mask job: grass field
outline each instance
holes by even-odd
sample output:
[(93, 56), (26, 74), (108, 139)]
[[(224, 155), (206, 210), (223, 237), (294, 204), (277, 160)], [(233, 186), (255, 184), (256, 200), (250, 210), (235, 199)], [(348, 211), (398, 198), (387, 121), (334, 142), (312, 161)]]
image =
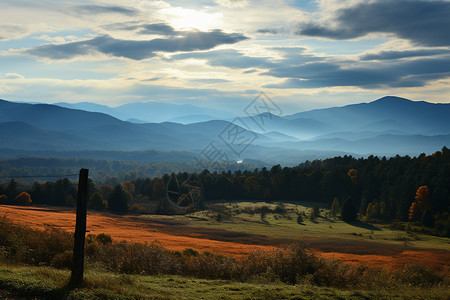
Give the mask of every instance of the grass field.
[[(170, 216), (150, 215), (118, 215), (96, 212), (88, 212), (88, 220), (87, 229), (94, 234), (107, 233), (117, 240), (126, 240), (136, 242), (152, 242), (157, 241), (167, 248), (173, 250), (181, 250), (185, 248), (192, 248), (202, 252), (207, 252), (236, 256), (245, 255), (259, 249), (268, 249), (297, 241), (306, 242), (321, 255), (328, 258), (335, 258), (347, 263), (389, 268), (397, 268), (405, 264), (416, 263), (441, 271), (448, 271), (450, 258), (450, 239), (421, 234), (409, 233), (384, 226), (359, 223), (352, 225), (333, 218), (324, 217), (329, 214), (326, 209), (321, 209), (321, 216), (314, 221), (308, 220), (310, 209), (307, 205), (239, 202), (210, 204), (205, 210), (185, 215)], [(12, 206), (0, 206), (0, 214), (5, 214), (16, 222), (36, 228), (54, 227), (73, 232), (75, 220), (74, 212), (70, 210), (47, 208)], [(302, 224), (297, 224), (297, 215), (305, 213)], [(262, 219), (260, 211), (264, 205), (269, 211)]]
[(307, 282), (295, 285), (289, 285), (277, 282), (273, 283), (245, 283), (223, 280), (209, 280), (175, 276), (146, 276), (117, 274), (90, 270), (86, 272), (84, 285), (77, 289), (70, 289), (65, 286), (70, 276), (69, 271), (55, 269), (47, 267), (21, 267), (5, 265), (0, 265), (0, 299), (22, 299), (22, 297), (36, 299), (356, 299), (445, 299), (450, 297), (450, 292), (440, 287), (426, 288), (428, 289), (411, 287), (404, 289), (388, 286), (382, 289), (372, 290), (344, 290), (333, 288), (313, 286)]
[[(179, 216), (131, 215), (117, 215), (100, 212), (88, 212), (88, 229), (91, 234), (108, 233), (115, 239), (149, 244), (157, 240), (159, 244), (147, 245), (115, 242), (102, 247), (93, 235), (88, 238), (85, 280), (83, 286), (77, 289), (69, 289), (67, 285), (70, 274), (66, 268), (70, 265), (64, 263), (66, 257), (70, 260), (71, 235), (64, 232), (73, 230), (76, 215), (72, 210), (44, 207), (0, 206), (0, 215), (4, 215), (1, 232), (7, 248), (0, 248), (0, 298), (17, 299), (29, 298), (36, 299), (450, 299), (449, 280), (449, 239), (404, 232), (380, 225), (357, 223), (351, 225), (330, 217), (327, 210), (321, 210), (321, 216), (314, 220), (307, 218), (311, 209), (306, 205), (237, 202), (209, 204), (205, 210)], [(296, 241), (308, 242), (314, 252), (308, 252), (309, 247), (290, 248)], [(45, 255), (58, 248), (59, 258)], [(303, 216), (303, 223), (296, 220), (299, 214)], [(206, 251), (227, 256), (207, 255)], [(46, 230), (57, 227), (63, 231)], [(339, 259), (343, 264), (328, 258)]]

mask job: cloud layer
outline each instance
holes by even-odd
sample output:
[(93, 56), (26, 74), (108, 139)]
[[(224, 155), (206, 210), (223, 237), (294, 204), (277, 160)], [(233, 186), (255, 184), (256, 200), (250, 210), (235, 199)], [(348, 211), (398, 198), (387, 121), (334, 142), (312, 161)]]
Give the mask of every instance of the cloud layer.
[[(214, 30), (209, 32), (193, 31), (189, 31), (181, 32), (182, 36), (172, 36), (168, 38), (160, 38), (149, 40), (126, 40), (116, 39), (110, 36), (106, 35), (83, 41), (60, 44), (52, 44), (42, 45), (25, 51), (25, 53), (34, 56), (58, 60), (59, 59), (70, 59), (79, 56), (89, 55), (98, 52), (116, 57), (120, 57), (138, 60), (154, 57), (157, 52), (175, 52), (205, 50), (211, 49), (219, 45), (232, 44), (248, 39), (244, 35), (236, 33), (229, 34), (219, 30)], [(171, 27), (164, 24), (152, 24), (147, 26), (146, 30), (161, 33), (172, 34), (175, 32)]]
[(364, 3), (351, 7), (338, 10), (335, 17), (334, 22), (331, 27), (322, 23), (313, 22), (301, 24), (296, 33), (300, 35), (316, 37), (321, 37), (339, 40), (351, 39), (365, 36), (371, 33), (388, 33), (396, 35), (397, 37), (409, 40), (419, 45), (432, 46), (450, 46), (450, 2), (444, 1), (378, 1), (380, 2)]

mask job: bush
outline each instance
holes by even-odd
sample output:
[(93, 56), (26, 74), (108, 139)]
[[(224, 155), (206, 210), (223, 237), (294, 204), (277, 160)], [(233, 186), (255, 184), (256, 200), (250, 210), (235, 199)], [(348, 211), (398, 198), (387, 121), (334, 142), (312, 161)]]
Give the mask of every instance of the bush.
[(61, 253), (57, 253), (53, 258), (50, 265), (53, 267), (61, 269), (67, 268), (65, 269), (70, 269), (72, 268), (73, 260), (73, 251), (67, 250), (65, 252)]
[(112, 244), (112, 239), (110, 235), (108, 234), (101, 233), (96, 236), (97, 241), (103, 245), (108, 245)]
[(402, 283), (414, 286), (421, 287), (430, 287), (437, 284), (441, 283), (443, 280), (442, 276), (438, 275), (435, 271), (428, 269), (419, 264), (413, 264), (405, 266), (401, 269), (396, 272), (396, 276)]

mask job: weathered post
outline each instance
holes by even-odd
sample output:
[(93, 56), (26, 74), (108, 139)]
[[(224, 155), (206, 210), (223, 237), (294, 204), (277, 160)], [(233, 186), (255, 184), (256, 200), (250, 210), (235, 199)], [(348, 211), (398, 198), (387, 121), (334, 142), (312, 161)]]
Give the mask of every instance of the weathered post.
[(70, 284), (73, 288), (81, 285), (83, 281), (84, 263), (84, 250), (86, 227), (86, 205), (88, 174), (88, 169), (81, 169), (79, 175), (78, 192), (77, 203), (76, 220), (76, 224), (74, 238), (73, 263)]

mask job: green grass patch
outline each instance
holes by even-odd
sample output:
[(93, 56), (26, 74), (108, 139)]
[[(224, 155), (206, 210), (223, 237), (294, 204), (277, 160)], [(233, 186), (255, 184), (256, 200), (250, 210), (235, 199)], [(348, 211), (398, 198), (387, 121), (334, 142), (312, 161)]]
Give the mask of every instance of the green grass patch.
[[(176, 223), (181, 222), (187, 226), (219, 229), (254, 234), (264, 235), (274, 239), (283, 239), (298, 240), (304, 238), (339, 238), (351, 240), (363, 240), (368, 242), (399, 245), (403, 245), (405, 240), (409, 242), (407, 246), (417, 248), (450, 250), (450, 239), (417, 232), (413, 234), (397, 227), (386, 224), (370, 224), (362, 222), (350, 224), (336, 218), (331, 217), (331, 210), (320, 206), (320, 214), (313, 222), (308, 218), (313, 208), (312, 204), (252, 202), (246, 202), (220, 202), (208, 204), (205, 210), (199, 211), (186, 215), (169, 216), (151, 215), (143, 215), (138, 218)], [(302, 224), (297, 223), (298, 214), (302, 214), (303, 218)], [(262, 210), (266, 211), (262, 218), (261, 214)]]
[(278, 282), (249, 282), (245, 283), (226, 280), (210, 280), (172, 275), (145, 276), (141, 275), (127, 275), (91, 270), (86, 271), (84, 285), (76, 289), (70, 289), (66, 287), (71, 272), (47, 267), (19, 267), (4, 265), (0, 265), (0, 295), (5, 298), (10, 297), (20, 297), (44, 299), (331, 299), (445, 299), (450, 297), (450, 291), (442, 287), (422, 288), (415, 287), (401, 288), (385, 288), (374, 290), (350, 290), (315, 286), (309, 283), (302, 283), (295, 285), (289, 285)]

